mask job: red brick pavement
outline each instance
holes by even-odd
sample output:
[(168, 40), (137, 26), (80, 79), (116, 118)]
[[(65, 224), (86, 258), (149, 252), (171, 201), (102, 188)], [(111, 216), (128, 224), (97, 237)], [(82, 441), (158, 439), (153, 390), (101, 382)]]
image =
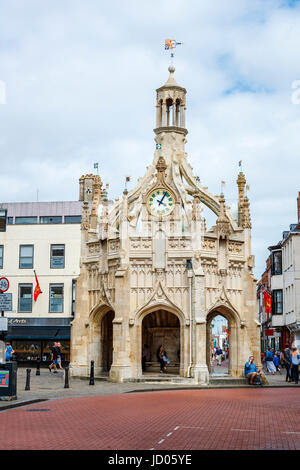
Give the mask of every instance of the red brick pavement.
[[(133, 450), (148, 449), (163, 450), (224, 449), (232, 450), (241, 449), (249, 450), (260, 449), (300, 449), (300, 396), (299, 389), (296, 385), (294, 389), (240, 389), (168, 391), (60, 399), (1, 412), (0, 417), (0, 449), (18, 450), (84, 449)], [(50, 411), (37, 411), (42, 409)]]

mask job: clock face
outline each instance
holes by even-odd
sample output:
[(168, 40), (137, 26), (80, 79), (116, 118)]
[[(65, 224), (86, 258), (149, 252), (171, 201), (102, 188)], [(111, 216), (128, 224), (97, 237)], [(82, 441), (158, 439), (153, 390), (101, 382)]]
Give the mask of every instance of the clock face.
[(175, 206), (175, 198), (172, 192), (165, 188), (156, 188), (148, 195), (147, 200), (147, 206), (148, 210), (152, 215), (159, 216), (165, 216), (171, 213)]

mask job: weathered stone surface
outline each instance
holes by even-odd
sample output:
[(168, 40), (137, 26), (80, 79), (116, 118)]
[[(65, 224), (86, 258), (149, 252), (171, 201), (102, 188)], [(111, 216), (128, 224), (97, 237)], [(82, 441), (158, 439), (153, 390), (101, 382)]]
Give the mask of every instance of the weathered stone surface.
[[(86, 205), (82, 227), (81, 272), (77, 285), (76, 315), (72, 325), (71, 342), (71, 373), (76, 376), (85, 375), (89, 369), (90, 360), (94, 361), (96, 374), (109, 370), (110, 380), (116, 382), (141, 378), (142, 374), (141, 360), (143, 345), (147, 343), (152, 361), (156, 361), (157, 348), (163, 344), (173, 364), (180, 362), (180, 376), (193, 377), (196, 383), (207, 384), (209, 380), (211, 342), (210, 335), (212, 319), (217, 315), (222, 315), (228, 320), (230, 356), (229, 372), (234, 378), (242, 375), (245, 362), (250, 353), (254, 354), (256, 362), (260, 364), (260, 332), (256, 313), (255, 280), (252, 273), (254, 259), (251, 253), (251, 233), (250, 204), (245, 195), (246, 179), (241, 172), (238, 177), (238, 220), (234, 219), (225, 203), (224, 195), (214, 196), (200, 184), (187, 160), (185, 149), (187, 131), (185, 127), (186, 90), (176, 84), (172, 67), (169, 80), (157, 90), (156, 148), (153, 162), (132, 192), (124, 191), (122, 198), (109, 207), (98, 176), (94, 178), (92, 208), (90, 216)], [(203, 203), (217, 215), (216, 224), (207, 232), (203, 211)], [(153, 204), (158, 212), (154, 215)]]

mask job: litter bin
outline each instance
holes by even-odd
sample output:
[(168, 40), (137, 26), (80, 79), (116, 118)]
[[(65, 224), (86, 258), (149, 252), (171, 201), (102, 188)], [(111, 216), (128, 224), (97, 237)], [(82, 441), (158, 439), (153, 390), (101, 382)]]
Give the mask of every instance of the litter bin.
[(0, 400), (16, 400), (17, 398), (16, 389), (17, 391), (17, 362), (10, 361), (5, 363), (0, 363)]

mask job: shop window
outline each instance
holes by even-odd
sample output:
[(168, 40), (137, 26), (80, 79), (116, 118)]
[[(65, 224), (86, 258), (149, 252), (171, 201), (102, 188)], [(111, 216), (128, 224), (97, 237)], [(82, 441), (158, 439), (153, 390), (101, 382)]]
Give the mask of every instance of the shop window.
[(0, 232), (5, 232), (6, 230), (6, 220), (7, 210), (0, 210)]
[(283, 291), (281, 290), (273, 290), (272, 293), (272, 314), (282, 314), (283, 312)]
[(34, 249), (33, 245), (20, 245), (20, 249), (19, 268), (22, 269), (32, 269), (33, 267), (33, 257)]
[(282, 274), (282, 252), (280, 251), (276, 251), (272, 253), (271, 266), (271, 274), (274, 275), (278, 275)]
[(37, 224), (37, 217), (16, 217), (15, 220), (15, 224)]
[(62, 216), (40, 216), (40, 224), (61, 224), (62, 222)]
[(51, 245), (50, 262), (50, 268), (57, 269), (61, 269), (65, 267), (65, 245)]
[(19, 284), (19, 298), (18, 311), (21, 312), (31, 312), (32, 310), (32, 284)]
[(38, 357), (41, 357), (41, 341), (31, 340), (13, 340), (12, 345), (17, 361), (23, 362), (24, 361), (36, 361)]
[(3, 267), (3, 259), (4, 249), (3, 245), (0, 245), (0, 269), (4, 268)]
[(7, 220), (7, 224), (9, 225), (13, 224), (13, 217), (8, 217)]
[(50, 284), (49, 312), (52, 313), (62, 313), (63, 311), (63, 291), (64, 285), (62, 284)]
[(64, 222), (67, 223), (81, 223), (81, 216), (65, 216), (64, 218)]

